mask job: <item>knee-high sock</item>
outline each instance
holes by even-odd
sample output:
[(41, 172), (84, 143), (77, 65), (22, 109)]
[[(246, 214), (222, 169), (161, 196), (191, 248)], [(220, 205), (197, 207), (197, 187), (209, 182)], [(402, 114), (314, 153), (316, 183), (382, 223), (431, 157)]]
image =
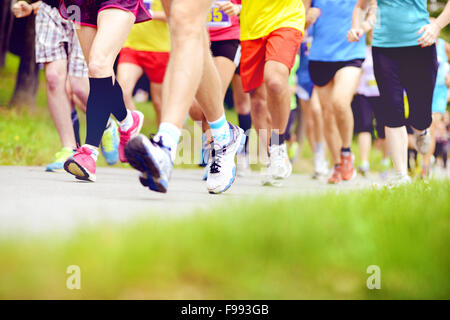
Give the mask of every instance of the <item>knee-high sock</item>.
[(124, 107), (123, 98), (121, 100), (121, 90), (118, 84), (113, 85), (112, 77), (108, 77), (106, 78), (89, 78), (90, 86), (90, 91), (87, 103), (87, 109), (86, 113), (87, 123), (87, 127), (86, 144), (87, 144), (97, 147), (100, 145), (101, 139), (111, 113), (112, 112), (120, 122), (126, 117), (126, 108)]
[(247, 130), (251, 129), (252, 122), (251, 119), (250, 113), (243, 115), (238, 115), (239, 126), (243, 129), (246, 134), (248, 134), (245, 143), (245, 148), (244, 146), (245, 153), (248, 153), (248, 147), (249, 135), (249, 131)]
[(76, 142), (77, 146), (81, 144), (79, 132), (79, 121), (77, 112), (75, 108), (72, 109), (71, 117), (74, 131)]

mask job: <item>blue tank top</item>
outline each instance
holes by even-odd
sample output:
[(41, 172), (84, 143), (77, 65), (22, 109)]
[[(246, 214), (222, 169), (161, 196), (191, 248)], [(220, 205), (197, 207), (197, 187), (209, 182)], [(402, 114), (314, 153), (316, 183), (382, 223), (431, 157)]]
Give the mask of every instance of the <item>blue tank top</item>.
[(430, 23), (429, 18), (429, 14), (427, 10), (427, 0), (377, 0), (378, 5), (377, 16), (377, 21), (374, 28), (373, 41), (373, 46), (378, 47), (398, 47), (417, 46), (420, 35), (417, 34), (420, 28), (425, 25)]

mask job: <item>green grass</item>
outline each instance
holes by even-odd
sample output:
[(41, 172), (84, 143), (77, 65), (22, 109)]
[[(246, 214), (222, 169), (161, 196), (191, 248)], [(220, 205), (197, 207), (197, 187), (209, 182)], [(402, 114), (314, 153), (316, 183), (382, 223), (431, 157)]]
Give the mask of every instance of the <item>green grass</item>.
[[(356, 192), (234, 203), (228, 207), (175, 218), (150, 218), (127, 225), (105, 225), (79, 231), (70, 237), (54, 235), (0, 240), (0, 298), (84, 298), (223, 299), (350, 299), (450, 299), (450, 222), (450, 181), (434, 181), (429, 184), (419, 183), (393, 190), (365, 190)], [(81, 290), (70, 291), (65, 287), (68, 265), (78, 265), (81, 269)], [(366, 270), (369, 265), (378, 265), (381, 270), (381, 290), (368, 290), (366, 286), (367, 275)]]

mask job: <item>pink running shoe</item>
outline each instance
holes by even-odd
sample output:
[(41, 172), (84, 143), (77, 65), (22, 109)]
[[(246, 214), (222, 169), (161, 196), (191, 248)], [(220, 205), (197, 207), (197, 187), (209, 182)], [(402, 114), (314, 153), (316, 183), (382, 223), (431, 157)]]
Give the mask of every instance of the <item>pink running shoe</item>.
[(87, 147), (83, 146), (78, 148), (75, 154), (67, 159), (64, 164), (64, 169), (69, 173), (75, 176), (77, 179), (82, 180), (94, 182), (97, 180), (95, 175), (96, 171), (96, 163), (92, 155), (92, 150)]
[(143, 125), (144, 119), (144, 115), (139, 111), (131, 111), (132, 116), (133, 120), (133, 124), (129, 130), (127, 131), (122, 131), (119, 126), (120, 139), (120, 143), (118, 149), (119, 154), (119, 158), (122, 163), (127, 163), (128, 161), (125, 155), (125, 147), (129, 140), (134, 137), (138, 135)]

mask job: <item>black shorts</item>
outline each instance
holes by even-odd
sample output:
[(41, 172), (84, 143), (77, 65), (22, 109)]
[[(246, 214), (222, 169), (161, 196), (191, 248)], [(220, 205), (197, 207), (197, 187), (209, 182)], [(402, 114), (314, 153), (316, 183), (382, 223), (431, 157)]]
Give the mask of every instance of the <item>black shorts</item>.
[(315, 61), (309, 60), (309, 71), (311, 79), (316, 86), (322, 87), (328, 84), (334, 77), (337, 71), (345, 67), (354, 67), (361, 68), (364, 59), (355, 59), (347, 61), (331, 62), (319, 61)]
[(213, 57), (219, 57), (221, 56), (227, 58), (235, 63), (236, 67), (238, 67), (240, 63), (241, 53), (240, 40), (233, 40), (215, 41), (211, 42), (211, 49)]
[[(357, 94), (354, 98), (352, 104), (352, 109), (354, 117), (354, 133), (357, 134), (363, 132), (373, 133), (375, 127), (376, 129), (378, 138), (383, 139), (385, 138), (384, 121), (382, 117), (383, 113), (382, 112), (381, 98), (376, 96), (374, 97), (369, 97), (362, 95)], [(376, 124), (373, 122), (375, 117)]]

